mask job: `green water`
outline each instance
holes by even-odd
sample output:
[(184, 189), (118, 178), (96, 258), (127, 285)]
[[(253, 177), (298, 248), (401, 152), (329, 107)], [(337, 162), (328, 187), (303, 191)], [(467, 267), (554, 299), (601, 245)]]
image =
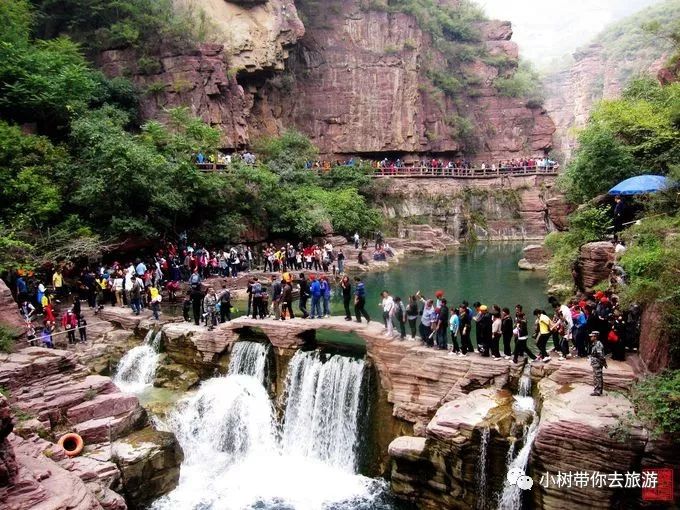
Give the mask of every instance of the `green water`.
[[(509, 308), (514, 315), (514, 305), (521, 304), (529, 317), (533, 309), (547, 307), (546, 280), (544, 273), (518, 270), (517, 263), (522, 257), (522, 251), (526, 243), (505, 242), (501, 243), (479, 243), (474, 246), (455, 248), (444, 254), (416, 256), (407, 257), (384, 272), (363, 274), (367, 295), (367, 310), (374, 320), (381, 321), (382, 313), (379, 305), (381, 290), (386, 289), (394, 296), (400, 296), (404, 302), (408, 303), (408, 296), (420, 290), (423, 297), (433, 297), (437, 290), (444, 290), (449, 305), (458, 305), (465, 299), (471, 304), (477, 300), (489, 306), (495, 304)], [(340, 285), (334, 282), (330, 313), (334, 315), (344, 315)], [(236, 302), (233, 317), (243, 316), (247, 307), (245, 302)], [(294, 306), (295, 313), (299, 315), (298, 302)], [(332, 341), (337, 341), (340, 337), (334, 336)], [(307, 308), (311, 311), (311, 299)]]
[[(367, 312), (377, 320), (381, 320), (382, 313), (379, 306), (381, 290), (386, 289), (395, 297), (400, 296), (404, 302), (408, 303), (408, 296), (419, 290), (424, 297), (434, 297), (436, 290), (443, 290), (449, 305), (457, 305), (466, 300), (471, 304), (477, 300), (490, 306), (494, 304), (509, 308), (514, 315), (514, 305), (522, 304), (528, 316), (535, 307), (544, 308), (548, 306), (546, 292), (546, 279), (544, 273), (518, 270), (517, 263), (522, 257), (522, 250), (526, 243), (485, 243), (469, 247), (461, 247), (442, 255), (410, 257), (386, 272), (367, 274), (364, 278), (367, 291)], [(333, 309), (335, 313), (341, 313), (341, 306)]]

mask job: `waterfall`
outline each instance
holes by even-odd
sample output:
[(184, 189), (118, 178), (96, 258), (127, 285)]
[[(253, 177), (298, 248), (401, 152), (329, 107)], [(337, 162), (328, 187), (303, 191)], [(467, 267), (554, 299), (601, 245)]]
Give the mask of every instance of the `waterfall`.
[[(152, 510), (236, 510), (256, 508), (263, 510), (285, 509), (304, 510), (376, 510), (390, 507), (383, 504), (387, 486), (386, 482), (361, 476), (354, 469), (358, 439), (358, 411), (360, 407), (364, 362), (333, 355), (325, 361), (316, 353), (297, 353), (290, 362), (286, 393), (287, 402), (282, 424), (277, 424), (277, 414), (258, 375), (264, 372), (256, 370), (267, 348), (263, 344), (235, 346), (228, 375), (205, 381), (193, 396), (179, 404), (168, 420), (185, 454), (178, 487), (152, 505)], [(241, 370), (250, 374), (235, 374)]]
[(270, 345), (257, 342), (241, 341), (234, 344), (228, 370), (228, 374), (233, 375), (240, 374), (253, 376), (264, 384), (267, 374), (267, 362), (270, 349)]
[(323, 363), (318, 353), (298, 351), (291, 360), (286, 385), (288, 398), (283, 426), (282, 443), (284, 451), (290, 454), (312, 457), (349, 472), (356, 471), (356, 462), (358, 431), (358, 414), (364, 370), (364, 361), (335, 355)]
[(132, 348), (123, 356), (119, 362), (115, 373), (112, 380), (123, 392), (134, 393), (140, 393), (147, 387), (152, 384), (154, 379), (159, 356), (158, 352), (162, 335), (161, 331), (155, 332), (151, 329), (146, 335), (143, 344)]
[[(515, 441), (511, 442), (507, 457), (507, 472), (514, 470), (524, 476), (527, 468), (532, 446), (538, 431), (539, 417), (535, 410), (535, 404), (531, 394), (531, 388), (530, 365), (527, 364), (520, 379), (518, 390), (513, 407), (515, 413), (519, 418), (529, 413), (531, 422), (523, 428), (524, 432), (523, 436), (524, 442), (517, 455), (513, 457), (516, 448)], [(504, 487), (498, 499), (498, 510), (521, 510), (523, 490), (516, 485), (511, 485), (506, 481)]]
[(479, 455), (477, 460), (476, 473), (476, 491), (477, 495), (476, 506), (475, 505), (476, 510), (487, 510), (488, 506), (486, 494), (487, 495), (488, 490), (487, 483), (487, 463), (488, 456), (487, 452), (490, 436), (490, 431), (489, 427), (485, 427), (480, 434), (480, 446)]
[(518, 396), (523, 397), (527, 397), (531, 396), (532, 383), (531, 376), (531, 366), (528, 362), (524, 367), (522, 375), (520, 378), (518, 388)]

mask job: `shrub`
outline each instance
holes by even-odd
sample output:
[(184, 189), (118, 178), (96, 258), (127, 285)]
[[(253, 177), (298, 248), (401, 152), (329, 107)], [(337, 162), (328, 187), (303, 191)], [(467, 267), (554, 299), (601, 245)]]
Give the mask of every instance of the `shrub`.
[(635, 406), (638, 417), (642, 419), (656, 436), (664, 433), (675, 434), (680, 433), (680, 370), (672, 370), (644, 379), (632, 388), (631, 398)]
[(17, 332), (5, 326), (0, 325), (0, 351), (3, 352), (9, 353), (13, 351)]
[(144, 75), (158, 74), (161, 70), (161, 63), (157, 59), (150, 57), (143, 56), (138, 59), (137, 63), (139, 72)]

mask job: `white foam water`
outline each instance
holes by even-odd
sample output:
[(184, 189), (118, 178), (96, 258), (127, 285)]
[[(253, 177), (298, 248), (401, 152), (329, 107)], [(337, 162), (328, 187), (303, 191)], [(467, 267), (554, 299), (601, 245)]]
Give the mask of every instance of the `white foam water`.
[(240, 374), (252, 376), (264, 383), (267, 376), (267, 362), (269, 354), (271, 348), (269, 344), (247, 341), (241, 341), (234, 344), (231, 355), (228, 373), (232, 375)]
[(476, 488), (477, 496), (475, 510), (487, 510), (488, 506), (487, 491), (488, 493), (487, 481), (488, 447), (490, 436), (490, 431), (489, 427), (484, 427), (481, 432), (480, 437), (480, 446), (479, 455), (477, 460), (476, 473)]
[(153, 330), (150, 330), (145, 337), (143, 344), (132, 348), (123, 356), (119, 362), (112, 380), (121, 391), (128, 393), (140, 393), (152, 384), (154, 379), (159, 357), (158, 351), (162, 334), (159, 330), (156, 334)]
[[(250, 372), (253, 364), (236, 362), (229, 375), (205, 381), (195, 395), (180, 403), (169, 419), (185, 454), (178, 488), (152, 505), (153, 510), (239, 510), (243, 509), (330, 510), (385, 508), (380, 502), (386, 491), (387, 483), (356, 474), (357, 417), (364, 366), (363, 362), (337, 356), (324, 360), (316, 353), (296, 353), (290, 365), (286, 393), (288, 398), (283, 425), (277, 427), (275, 410), (261, 381), (256, 376), (232, 373), (238, 370)], [(251, 348), (244, 346), (242, 354)]]
[[(531, 388), (530, 367), (527, 363), (520, 381), (518, 395), (514, 396), (513, 409), (517, 415), (531, 413), (531, 423), (524, 427), (524, 443), (521, 448), (513, 458), (516, 447), (514, 441), (511, 445), (507, 457), (507, 473), (512, 469), (518, 469), (522, 474), (526, 473), (532, 446), (538, 432), (539, 418), (538, 413), (536, 413), (534, 400), (531, 396)], [(498, 500), (498, 510), (521, 510), (523, 490), (516, 485), (511, 485), (506, 481)]]

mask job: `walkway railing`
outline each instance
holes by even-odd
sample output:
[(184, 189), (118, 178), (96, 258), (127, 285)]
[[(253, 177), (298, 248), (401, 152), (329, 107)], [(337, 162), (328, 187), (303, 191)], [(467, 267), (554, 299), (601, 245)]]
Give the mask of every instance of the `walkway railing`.
[[(558, 174), (558, 166), (525, 166), (521, 167), (487, 168), (430, 167), (426, 166), (413, 166), (411, 167), (393, 167), (375, 168), (370, 176), (376, 178), (491, 178), (505, 176), (552, 175)], [(233, 173), (233, 168), (226, 164), (204, 163), (195, 165), (201, 172), (214, 172), (228, 174)], [(331, 168), (314, 168), (309, 170), (321, 175), (330, 172)]]

